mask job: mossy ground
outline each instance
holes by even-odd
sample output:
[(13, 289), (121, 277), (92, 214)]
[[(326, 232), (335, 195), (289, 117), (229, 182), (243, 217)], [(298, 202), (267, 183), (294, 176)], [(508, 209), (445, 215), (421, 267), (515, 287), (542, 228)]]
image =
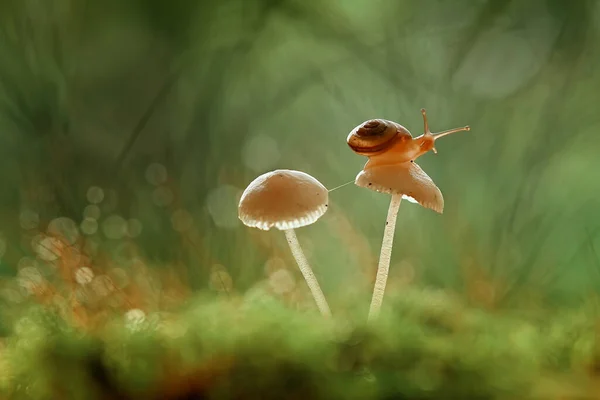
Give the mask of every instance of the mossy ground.
[(552, 313), (553, 318), (540, 318), (536, 322), (508, 313), (492, 313), (469, 307), (445, 292), (422, 288), (407, 288), (403, 292), (388, 295), (381, 318), (367, 325), (362, 317), (336, 317), (326, 321), (315, 311), (304, 312), (291, 309), (272, 296), (199, 298), (189, 302), (178, 311), (150, 313), (137, 319), (114, 315), (101, 328), (91, 331), (77, 327), (48, 307), (33, 306), (17, 318), (2, 343), (0, 385), (4, 398), (19, 399), (283, 399), (566, 399), (600, 398), (594, 387), (597, 339), (595, 322), (588, 311)]

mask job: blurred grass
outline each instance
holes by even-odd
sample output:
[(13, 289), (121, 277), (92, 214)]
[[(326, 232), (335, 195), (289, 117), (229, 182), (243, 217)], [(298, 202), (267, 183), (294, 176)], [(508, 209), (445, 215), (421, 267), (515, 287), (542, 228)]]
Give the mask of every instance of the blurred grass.
[[(237, 219), (237, 201), (244, 187), (259, 174), (277, 168), (303, 169), (331, 188), (352, 180), (366, 160), (352, 152), (344, 142), (349, 130), (366, 119), (385, 118), (400, 122), (416, 136), (422, 132), (421, 106), (427, 109), (433, 131), (469, 124), (473, 130), (440, 143), (438, 156), (424, 155), (419, 163), (443, 191), (446, 207), (442, 217), (405, 201), (399, 214), (388, 293), (402, 293), (414, 285), (445, 289), (472, 307), (494, 312), (502, 310), (538, 318), (552, 310), (596, 304), (600, 284), (600, 202), (598, 114), (600, 11), (597, 1), (509, 0), (304, 2), (284, 0), (194, 2), (189, 0), (163, 1), (1, 0), (0, 5), (0, 223), (1, 328), (5, 335), (32, 301), (48, 306), (71, 301), (85, 313), (177, 310), (198, 295), (234, 297), (268, 290), (297, 310), (314, 308), (281, 231), (261, 232), (244, 227)], [(298, 235), (335, 314), (363, 317), (369, 300), (389, 197), (350, 185), (330, 193), (331, 209), (318, 223), (298, 230)], [(93, 291), (74, 276), (83, 266), (93, 270)], [(125, 294), (101, 296), (108, 275)], [(77, 326), (101, 326), (106, 316), (94, 322), (84, 318)], [(58, 256), (48, 255), (45, 246), (58, 246)], [(56, 225), (57, 218), (67, 218), (67, 227)], [(74, 234), (68, 245), (55, 241)], [(55, 238), (38, 245), (48, 233)], [(591, 322), (596, 314), (586, 311)]]
[[(444, 192), (447, 205), (444, 218), (410, 205), (402, 207), (394, 259), (415, 262), (422, 278), (437, 285), (459, 286), (464, 252), (491, 275), (518, 289), (545, 275), (544, 291), (577, 292), (586, 280), (589, 257), (572, 252), (586, 240), (597, 246), (598, 238), (585, 236), (598, 227), (595, 132), (598, 122), (595, 114), (598, 6), (593, 2), (534, 1), (523, 4), (514, 1), (458, 2), (446, 6), (437, 2), (319, 3), (286, 1), (193, 3), (181, 0), (167, 6), (161, 2), (68, 2), (4, 1), (2, 5), (2, 127), (4, 236), (12, 243), (21, 233), (17, 214), (7, 211), (26, 208), (40, 214), (40, 225), (61, 215), (81, 222), (86, 190), (94, 184), (117, 198), (103, 209), (105, 216), (113, 213), (142, 222), (142, 234), (136, 239), (145, 257), (165, 263), (175, 258), (190, 266), (190, 285), (202, 289), (212, 262), (224, 265), (240, 288), (247, 288), (259, 277), (272, 245), (261, 252), (249, 238), (259, 235), (242, 227), (235, 218), (236, 197), (253, 177), (274, 167), (306, 170), (331, 188), (352, 179), (364, 161), (343, 143), (350, 129), (367, 118), (380, 117), (397, 120), (419, 135), (419, 107), (428, 108), (434, 130), (469, 123), (474, 131), (441, 143), (439, 157), (425, 156), (421, 163)], [(371, 255), (377, 254), (387, 197), (348, 187), (332, 193), (332, 202), (358, 233), (354, 241), (365, 241)], [(151, 205), (151, 186), (144, 180), (144, 170), (151, 162), (164, 164), (181, 206), (190, 212), (202, 242), (195, 255), (180, 252), (181, 238), (170, 228), (170, 211)], [(334, 292), (337, 277), (366, 267), (322, 246), (313, 254), (326, 288)], [(330, 212), (323, 222), (300, 232), (302, 241), (338, 240), (330, 232), (340, 219)], [(7, 247), (3, 265), (8, 271), (29, 249), (14, 244)], [(277, 231), (265, 236), (282, 243)]]

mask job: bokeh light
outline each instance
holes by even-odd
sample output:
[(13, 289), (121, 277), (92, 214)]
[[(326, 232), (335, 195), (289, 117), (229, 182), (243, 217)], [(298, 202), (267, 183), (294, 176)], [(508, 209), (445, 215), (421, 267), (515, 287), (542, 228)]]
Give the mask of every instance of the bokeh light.
[(41, 259), (45, 261), (53, 261), (57, 260), (60, 256), (64, 245), (60, 240), (54, 237), (41, 234), (36, 236), (32, 239), (31, 244), (32, 248)]
[(167, 187), (161, 186), (154, 189), (152, 193), (152, 200), (154, 204), (160, 207), (164, 207), (170, 205), (174, 199), (174, 195), (171, 189)]
[(1, 298), (7, 302), (12, 303), (20, 303), (24, 301), (25, 300), (21, 293), (17, 289), (10, 287), (4, 287), (0, 288), (0, 298)]
[(105, 190), (105, 197), (103, 201), (100, 206), (100, 208), (103, 214), (110, 214), (114, 212), (118, 205), (119, 200), (117, 191), (113, 189), (108, 189), (110, 190)]
[(269, 284), (273, 291), (278, 294), (285, 294), (291, 292), (295, 287), (295, 280), (293, 275), (288, 270), (284, 269), (278, 269), (269, 275)]
[(88, 267), (81, 267), (75, 271), (75, 279), (78, 284), (82, 285), (86, 285), (92, 282), (92, 281), (94, 277), (94, 273), (92, 269)]
[(102, 223), (102, 231), (107, 238), (116, 240), (121, 239), (127, 234), (127, 222), (124, 218), (119, 215), (109, 215)]
[(98, 222), (96, 219), (87, 217), (81, 222), (80, 227), (81, 231), (86, 235), (92, 235), (96, 233), (98, 229)]
[(225, 228), (232, 229), (238, 227), (240, 223), (237, 212), (237, 207), (242, 191), (235, 187), (230, 185), (222, 185), (212, 190), (209, 194), (206, 200), (206, 206), (211, 217), (215, 225), (220, 228)]
[(19, 270), (24, 268), (31, 267), (37, 268), (38, 266), (38, 261), (31, 257), (25, 256), (21, 258), (20, 258), (17, 264), (17, 267)]
[(264, 267), (264, 271), (267, 276), (268, 276), (281, 269), (286, 269), (286, 264), (284, 260), (280, 257), (270, 257), (265, 263)]
[(131, 309), (126, 312), (124, 316), (126, 327), (133, 330), (136, 330), (141, 328), (146, 319), (146, 314), (143, 310), (139, 309)]
[(17, 274), (17, 279), (20, 286), (25, 290), (27, 294), (32, 294), (38, 286), (39, 287), (44, 281), (44, 279), (40, 272), (37, 268), (33, 267), (26, 267), (19, 270)]
[(90, 204), (85, 207), (83, 213), (84, 218), (88, 218), (97, 220), (100, 218), (101, 214), (101, 210), (99, 206), (95, 204)]
[(127, 273), (124, 269), (120, 268), (113, 268), (108, 271), (108, 277), (110, 278), (111, 284), (117, 288), (122, 289), (126, 287), (129, 283), (130, 279)]
[(93, 186), (88, 189), (88, 190), (86, 194), (86, 197), (89, 202), (90, 203), (94, 204), (98, 204), (102, 202), (104, 198), (104, 191), (101, 187)]
[(20, 225), (24, 230), (32, 230), (38, 228), (40, 221), (38, 213), (33, 210), (29, 209), (23, 209), (19, 215)]
[(60, 217), (52, 220), (49, 224), (47, 230), (48, 234), (54, 237), (64, 241), (69, 244), (74, 244), (77, 240), (79, 236), (79, 231), (76, 223), (72, 219), (64, 217)]
[(158, 186), (166, 183), (168, 177), (167, 170), (165, 166), (159, 163), (152, 163), (147, 166), (145, 173), (145, 177), (148, 183), (155, 186)]
[(263, 173), (275, 167), (280, 159), (281, 155), (276, 141), (271, 137), (262, 134), (258, 134), (249, 138), (244, 145), (242, 153), (242, 158), (245, 166), (257, 173)]
[(92, 280), (90, 284), (91, 289), (95, 292), (98, 296), (103, 297), (107, 296), (117, 289), (110, 277), (106, 275), (96, 275)]

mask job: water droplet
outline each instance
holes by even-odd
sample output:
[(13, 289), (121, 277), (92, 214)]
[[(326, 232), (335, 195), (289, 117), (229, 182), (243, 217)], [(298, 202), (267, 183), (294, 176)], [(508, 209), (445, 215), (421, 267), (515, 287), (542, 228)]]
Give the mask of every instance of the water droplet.
[(167, 181), (168, 175), (166, 168), (162, 164), (156, 163), (151, 163), (146, 169), (145, 173), (145, 177), (148, 183), (157, 186), (163, 184)]
[(238, 218), (237, 209), (241, 192), (238, 188), (230, 185), (223, 185), (209, 192), (206, 202), (206, 205), (215, 225), (221, 228), (235, 228), (239, 226), (240, 222)]
[(94, 273), (91, 268), (87, 267), (84, 267), (77, 269), (75, 273), (75, 279), (78, 284), (82, 285), (86, 285), (92, 282), (94, 275)]
[(102, 188), (95, 186), (91, 186), (88, 190), (86, 194), (87, 199), (90, 203), (94, 204), (98, 204), (102, 202), (104, 198), (104, 192)]
[(101, 210), (100, 207), (94, 204), (89, 204), (91, 205), (86, 206), (83, 212), (84, 219), (85, 218), (96, 219), (96, 220), (100, 218), (101, 214)]
[(111, 215), (104, 220), (102, 224), (102, 229), (105, 236), (109, 239), (121, 239), (126, 235), (127, 231), (127, 223), (124, 218), (118, 215)]

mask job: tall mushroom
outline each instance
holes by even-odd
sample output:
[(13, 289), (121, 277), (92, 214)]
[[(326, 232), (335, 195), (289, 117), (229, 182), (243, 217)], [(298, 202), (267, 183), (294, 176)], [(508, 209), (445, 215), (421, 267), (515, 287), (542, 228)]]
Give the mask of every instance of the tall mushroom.
[(327, 210), (328, 204), (328, 190), (315, 178), (301, 171), (280, 169), (263, 174), (250, 183), (243, 193), (239, 202), (238, 213), (239, 218), (245, 225), (263, 230), (268, 230), (274, 227), (284, 232), (292, 253), (304, 277), (316, 303), (322, 315), (330, 318), (331, 312), (323, 293), (296, 236), (295, 229), (315, 223)]
[(414, 162), (417, 158), (431, 150), (437, 154), (434, 144), (437, 139), (455, 132), (471, 130), (468, 126), (431, 134), (425, 110), (421, 109), (424, 122), (424, 134), (414, 139), (406, 128), (396, 122), (380, 119), (366, 121), (354, 128), (348, 136), (347, 143), (354, 152), (370, 158), (355, 179), (355, 185), (391, 195), (391, 199), (385, 226), (375, 285), (368, 318), (372, 319), (377, 316), (382, 305), (388, 274), (397, 215), (402, 198), (442, 214), (444, 206), (444, 200), (440, 190), (426, 173)]

